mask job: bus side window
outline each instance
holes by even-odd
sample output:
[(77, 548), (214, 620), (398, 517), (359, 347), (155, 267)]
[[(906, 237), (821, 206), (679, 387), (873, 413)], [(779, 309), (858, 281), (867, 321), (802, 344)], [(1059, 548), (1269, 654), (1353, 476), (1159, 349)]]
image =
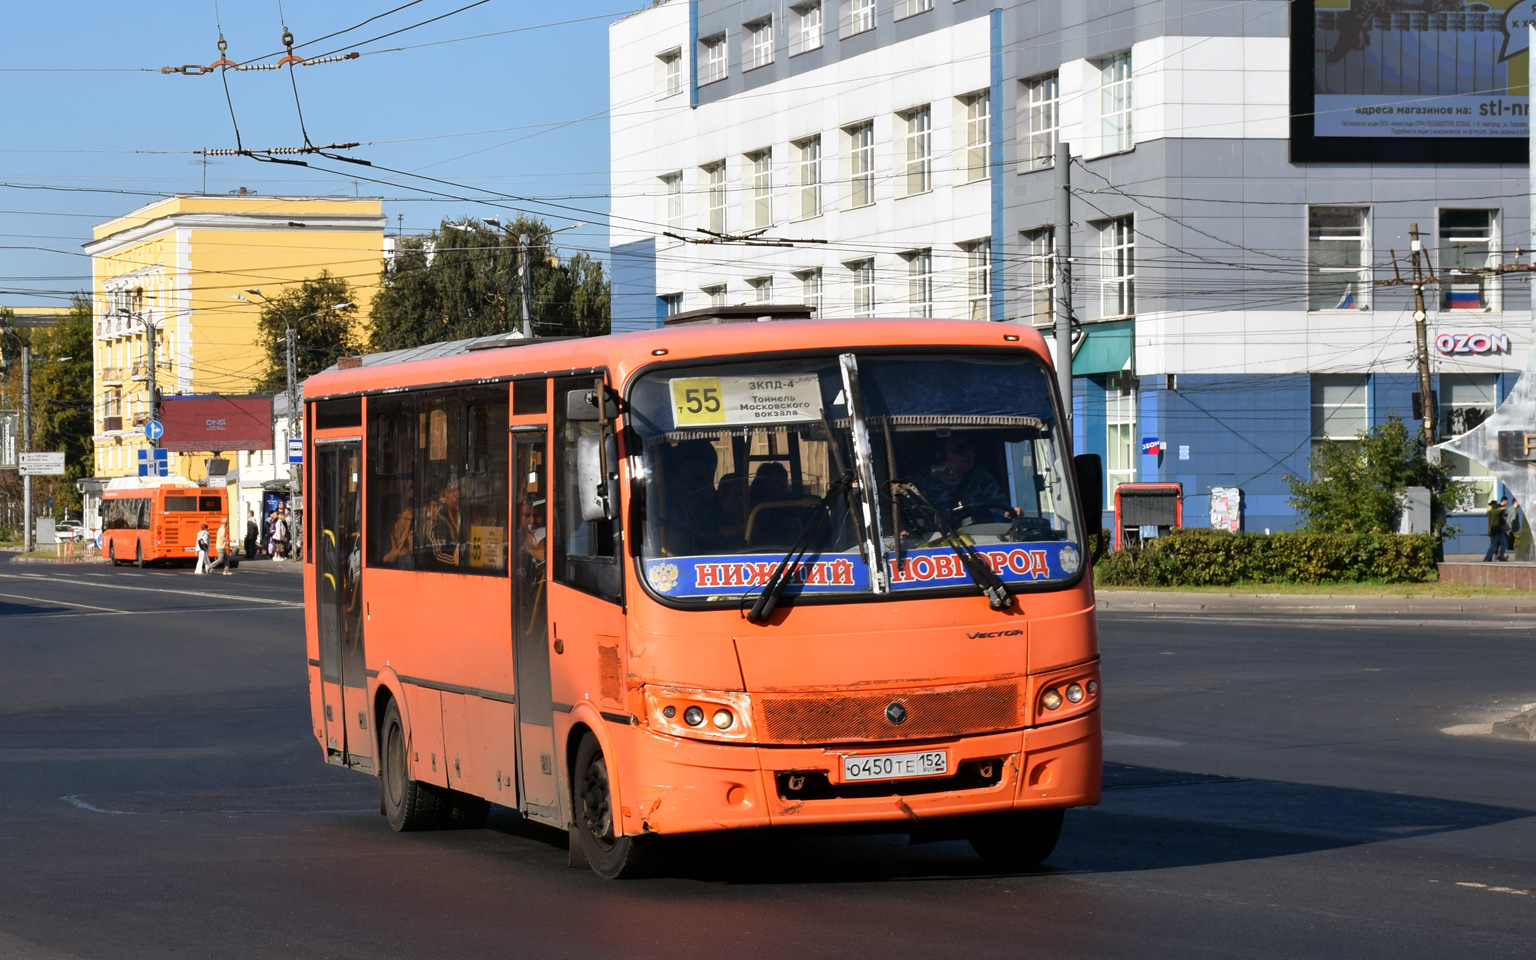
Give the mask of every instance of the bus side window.
[[(577, 482), (577, 437), (599, 433), (600, 423), (593, 421), (574, 421), (567, 419), (564, 398), (569, 390), (592, 390), (595, 376), (560, 379), (556, 384), (555, 488), (555, 529), (558, 535), (552, 539), (556, 554), (551, 565), (553, 580), (614, 603), (622, 603), (622, 579), (619, 556), (621, 520), (582, 521)], [(609, 421), (610, 432), (617, 426)]]

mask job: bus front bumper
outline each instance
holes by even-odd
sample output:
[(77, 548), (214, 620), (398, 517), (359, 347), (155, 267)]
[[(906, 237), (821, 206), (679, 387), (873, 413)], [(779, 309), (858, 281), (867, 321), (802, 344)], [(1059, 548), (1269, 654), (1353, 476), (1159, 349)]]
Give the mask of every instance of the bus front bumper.
[[(1034, 808), (1058, 808), (1096, 804), (1100, 797), (1102, 758), (1100, 717), (1097, 709), (1073, 719), (1018, 731), (918, 743), (800, 747), (771, 747), (702, 743), (637, 731), (634, 780), (622, 810), (625, 832), (669, 834), (768, 826), (902, 823)], [(946, 776), (853, 783), (843, 781), (844, 756), (904, 754), (945, 750)]]

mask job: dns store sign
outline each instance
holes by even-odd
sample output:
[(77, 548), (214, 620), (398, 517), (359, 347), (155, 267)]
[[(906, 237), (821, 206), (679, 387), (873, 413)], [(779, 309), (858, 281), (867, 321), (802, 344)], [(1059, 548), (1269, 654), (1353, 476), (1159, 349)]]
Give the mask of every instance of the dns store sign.
[(1492, 334), (1486, 333), (1445, 333), (1438, 336), (1435, 341), (1438, 352), (1444, 355), (1482, 355), (1507, 354), (1511, 352), (1509, 336), (1503, 333)]

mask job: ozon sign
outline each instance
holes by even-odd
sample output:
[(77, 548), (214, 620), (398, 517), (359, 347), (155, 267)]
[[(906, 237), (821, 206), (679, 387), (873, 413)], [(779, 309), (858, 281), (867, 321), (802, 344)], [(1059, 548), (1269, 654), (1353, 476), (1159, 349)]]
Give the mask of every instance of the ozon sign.
[(1435, 341), (1438, 352), (1447, 355), (1474, 355), (1507, 354), (1511, 352), (1509, 336), (1503, 333), (1492, 334), (1484, 333), (1456, 334), (1446, 333), (1438, 336)]

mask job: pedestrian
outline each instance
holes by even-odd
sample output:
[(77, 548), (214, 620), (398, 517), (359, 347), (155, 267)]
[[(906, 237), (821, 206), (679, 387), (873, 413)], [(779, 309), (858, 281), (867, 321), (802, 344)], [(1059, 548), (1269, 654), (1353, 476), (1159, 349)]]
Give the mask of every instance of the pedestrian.
[(210, 538), (207, 524), (203, 523), (197, 535), (196, 542), (197, 562), (194, 573), (200, 575), (207, 573), (209, 561)]
[(231, 549), (231, 542), (228, 519), (224, 517), (221, 521), (216, 535), (215, 546), (218, 558), (216, 564), (224, 575), (231, 575), (230, 555)]
[(273, 519), (271, 535), (274, 561), (281, 562), (286, 559), (286, 524), (283, 511), (280, 507)]
[(1490, 562), (1496, 559), (1501, 562), (1507, 559), (1506, 545), (1505, 512), (1497, 500), (1490, 498), (1486, 512), (1488, 524), (1489, 545), (1483, 562)]
[(255, 518), (253, 510), (248, 510), (246, 527), (243, 547), (246, 561), (254, 560), (258, 547), (259, 535), (259, 528)]
[(1506, 538), (1508, 549), (1511, 553), (1515, 552), (1521, 521), (1518, 501), (1506, 496), (1501, 499), (1501, 506), (1505, 506), (1505, 520)]

